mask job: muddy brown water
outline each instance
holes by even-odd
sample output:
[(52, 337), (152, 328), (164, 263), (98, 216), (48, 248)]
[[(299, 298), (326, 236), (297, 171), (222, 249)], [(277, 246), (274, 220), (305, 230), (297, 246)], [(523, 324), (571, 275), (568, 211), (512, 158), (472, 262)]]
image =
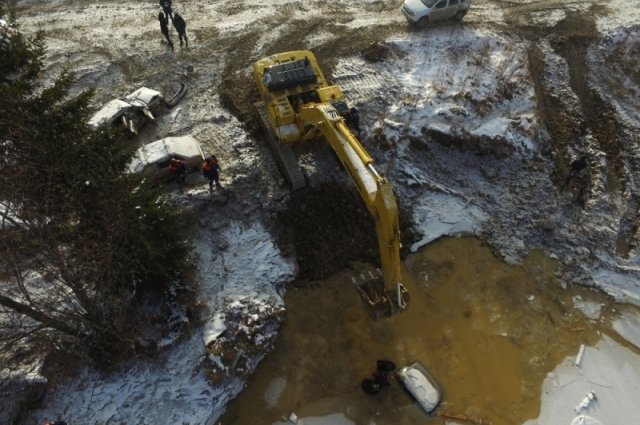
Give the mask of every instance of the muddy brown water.
[[(554, 276), (558, 264), (538, 252), (531, 252), (522, 265), (508, 266), (495, 257), (486, 245), (474, 238), (447, 238), (433, 243), (405, 260), (407, 285), (412, 297), (409, 309), (401, 315), (379, 322), (370, 320), (350, 283), (352, 275), (370, 267), (362, 264), (314, 285), (289, 290), (286, 297), (287, 315), (274, 349), (263, 361), (241, 394), (229, 404), (217, 424), (272, 424), (286, 419), (293, 411), (299, 418), (340, 414), (357, 424), (445, 424), (448, 416), (464, 415), (480, 424), (514, 425), (539, 416), (542, 380), (567, 356), (576, 355), (581, 344), (593, 345), (602, 331), (611, 335), (610, 320), (621, 307), (602, 294), (579, 287), (563, 287)], [(373, 397), (360, 389), (360, 380), (370, 376), (379, 358), (392, 359), (398, 366), (418, 360), (429, 369), (443, 389), (444, 401), (432, 416), (425, 415), (397, 381)], [(600, 318), (592, 321), (573, 305), (576, 298), (589, 305), (602, 305)]]

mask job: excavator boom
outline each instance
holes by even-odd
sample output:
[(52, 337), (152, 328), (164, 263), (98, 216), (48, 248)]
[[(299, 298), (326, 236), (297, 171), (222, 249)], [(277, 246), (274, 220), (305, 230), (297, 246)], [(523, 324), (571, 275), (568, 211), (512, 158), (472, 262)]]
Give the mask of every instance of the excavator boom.
[(337, 155), (354, 182), (362, 199), (375, 222), (383, 278), (355, 279), (354, 283), (359, 291), (371, 316), (375, 319), (391, 316), (405, 309), (410, 298), (402, 282), (400, 254), (400, 238), (397, 203), (390, 182), (379, 174), (373, 166), (373, 160), (348, 127), (344, 114), (348, 112), (345, 96), (338, 86), (330, 86), (320, 70), (314, 55), (309, 51), (294, 51), (271, 56), (254, 63), (254, 75), (263, 101), (256, 104), (259, 116), (271, 140), (272, 148), (281, 166), (286, 162), (288, 169), (282, 168), (291, 183), (291, 154), (287, 146), (295, 142), (314, 139), (321, 133)]

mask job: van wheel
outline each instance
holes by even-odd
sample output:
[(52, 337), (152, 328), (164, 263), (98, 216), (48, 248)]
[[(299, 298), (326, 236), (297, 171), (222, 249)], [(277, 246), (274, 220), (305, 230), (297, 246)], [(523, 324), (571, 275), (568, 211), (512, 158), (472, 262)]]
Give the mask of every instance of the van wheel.
[(428, 25), (429, 21), (428, 16), (427, 18), (426, 16), (421, 18), (417, 21), (417, 25), (420, 27), (424, 27)]
[(461, 21), (466, 14), (466, 11), (459, 11), (455, 14), (454, 19), (456, 21)]

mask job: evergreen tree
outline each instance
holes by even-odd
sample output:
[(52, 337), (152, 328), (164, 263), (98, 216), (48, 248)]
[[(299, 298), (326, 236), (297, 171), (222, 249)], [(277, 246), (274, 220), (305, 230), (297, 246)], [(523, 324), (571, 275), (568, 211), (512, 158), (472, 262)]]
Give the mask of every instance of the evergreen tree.
[(186, 214), (161, 198), (158, 189), (145, 184), (139, 176), (123, 173), (134, 147), (123, 143), (119, 133), (106, 128), (95, 131), (86, 124), (92, 111), (89, 105), (92, 94), (90, 90), (74, 96), (69, 94), (74, 75), (66, 70), (48, 87), (39, 80), (44, 50), (42, 33), (27, 39), (19, 30), (5, 0), (0, 2), (0, 38), (0, 161), (3, 171), (0, 175), (0, 270), (0, 325), (0, 336), (7, 347), (44, 335), (50, 340), (88, 349), (95, 359), (112, 360), (115, 354), (130, 354), (139, 346), (134, 323), (142, 293), (148, 290), (164, 295), (185, 269), (188, 249), (185, 237)]

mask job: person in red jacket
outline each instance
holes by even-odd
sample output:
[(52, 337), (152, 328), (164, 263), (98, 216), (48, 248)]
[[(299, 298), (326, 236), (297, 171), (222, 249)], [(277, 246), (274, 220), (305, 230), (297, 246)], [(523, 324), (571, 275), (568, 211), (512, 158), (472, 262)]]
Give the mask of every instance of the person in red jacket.
[(169, 172), (172, 177), (173, 178), (177, 179), (180, 184), (184, 184), (187, 172), (187, 167), (183, 160), (176, 158), (172, 158), (169, 164)]
[(219, 180), (219, 175), (221, 168), (216, 157), (213, 155), (206, 159), (202, 166), (202, 170), (203, 176), (209, 180), (209, 192), (212, 193), (213, 191), (213, 185), (214, 181), (217, 187), (221, 187)]

